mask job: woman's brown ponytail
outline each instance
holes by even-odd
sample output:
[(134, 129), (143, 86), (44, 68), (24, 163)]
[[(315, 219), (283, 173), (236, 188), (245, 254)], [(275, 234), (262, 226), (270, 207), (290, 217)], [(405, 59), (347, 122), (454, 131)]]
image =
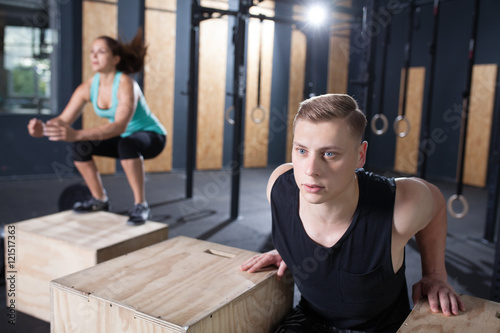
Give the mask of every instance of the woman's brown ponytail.
[(128, 74), (139, 72), (143, 69), (145, 56), (147, 48), (144, 44), (142, 36), (142, 28), (139, 28), (133, 39), (128, 43), (123, 43), (120, 39), (119, 41), (107, 36), (102, 36), (97, 39), (104, 39), (114, 55), (120, 56), (120, 61), (116, 67), (118, 71)]

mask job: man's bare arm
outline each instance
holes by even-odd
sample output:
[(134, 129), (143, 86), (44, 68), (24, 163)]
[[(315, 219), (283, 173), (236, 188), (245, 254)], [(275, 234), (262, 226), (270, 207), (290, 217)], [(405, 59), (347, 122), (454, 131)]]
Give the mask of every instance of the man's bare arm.
[(421, 255), (422, 279), (413, 286), (413, 300), (415, 304), (420, 297), (427, 297), (432, 311), (437, 312), (442, 311), (444, 315), (448, 316), (452, 314), (457, 315), (465, 309), (462, 301), (453, 288), (447, 281), (447, 275), (445, 265), (445, 250), (447, 226), (446, 204), (443, 196), (437, 187), (419, 178), (397, 180), (397, 189), (400, 193), (396, 195), (395, 223), (396, 236), (399, 236), (399, 240), (410, 239), (414, 233)]

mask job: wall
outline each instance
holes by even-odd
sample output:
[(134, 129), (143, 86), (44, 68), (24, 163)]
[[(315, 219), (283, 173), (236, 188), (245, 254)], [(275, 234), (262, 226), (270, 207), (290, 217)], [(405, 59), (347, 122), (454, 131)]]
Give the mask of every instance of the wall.
[[(448, 0), (442, 2), (437, 51), (435, 86), (431, 120), (432, 128), (442, 128), (447, 136), (445, 142), (436, 144), (428, 162), (428, 177), (454, 180), (457, 160), (459, 133), (456, 123), (442, 116), (460, 104), (465, 82), (465, 72), (470, 31), (472, 0)], [(31, 116), (18, 115), (14, 116), (2, 116), (0, 122), (0, 177), (63, 176), (75, 175), (73, 167), (68, 162), (67, 143), (58, 144), (33, 139), (27, 135), (25, 127)], [(290, 139), (288, 131), (290, 115), (288, 109), (293, 109), (289, 101), (292, 40), (292, 25), (285, 23), (276, 23), (274, 30), (273, 58), (270, 89), (269, 140), (267, 155), (267, 165), (277, 165), (287, 160), (287, 143)], [(182, 169), (185, 164), (187, 113), (187, 92), (189, 56), (190, 2), (178, 0), (176, 9), (174, 90), (173, 95), (173, 119), (171, 125), (175, 130), (169, 138), (173, 141), (171, 162), (173, 169)], [(59, 5), (61, 28), (59, 87), (59, 105), (61, 109), (68, 101), (73, 91), (81, 81), (82, 54), (81, 49), (81, 1), (63, 2)], [(387, 61), (384, 112), (392, 122), (398, 112), (400, 78), (404, 57), (404, 43), (406, 35), (406, 14), (405, 11), (378, 18), (382, 22), (390, 18), (392, 34)], [(497, 63), (500, 58), (500, 45), (496, 42), (496, 32), (500, 30), (500, 23), (495, 16), (499, 9), (500, 3), (494, 0), (482, 0), (477, 45), (476, 63), (481, 64)], [(394, 169), (396, 138), (391, 131), (382, 136), (369, 135), (369, 152), (367, 168), (389, 170)], [(428, 44), (430, 40), (432, 17), (432, 5), (421, 6), (420, 28), (414, 31), (413, 42), (412, 67), (429, 65)], [(321, 51), (316, 54), (317, 73), (305, 72), (305, 83), (313, 76), (318, 78), (315, 94), (327, 92), (330, 77), (326, 76), (328, 66), (327, 43), (320, 44)], [(349, 80), (357, 80), (359, 72), (359, 36), (355, 30), (351, 35), (351, 44), (349, 64)], [(235, 21), (231, 17), (227, 21), (227, 33), (226, 90), (232, 89), (232, 27)], [(375, 81), (372, 114), (377, 112), (381, 89), (379, 82), (381, 71), (381, 49), (379, 41), (375, 50)], [(222, 166), (230, 161), (232, 134), (231, 125), (224, 121), (222, 145)], [(279, 0), (274, 6), (278, 17), (294, 17), (293, 5)], [(349, 83), (347, 92), (355, 97), (360, 96), (361, 92), (358, 86)], [(360, 8), (364, 0), (353, 0), (353, 8)], [(231, 9), (237, 8), (237, 0), (230, 0), (228, 4)], [(224, 103), (227, 108), (232, 102), (232, 98), (226, 95)], [(405, 3), (406, 1), (391, 0), (390, 3)], [(379, 2), (381, 6), (390, 2), (384, 0)], [(426, 105), (426, 93), (422, 104)], [(498, 111), (493, 117), (498, 119)], [(306, 37), (308, 44), (312, 40)], [(425, 77), (426, 86), (429, 78)]]
[[(460, 129), (458, 122), (465, 84), (469, 42), (471, 31), (473, 1), (463, 0), (441, 1), (436, 60), (436, 69), (434, 83), (434, 95), (431, 111), (431, 131), (437, 129), (442, 130), (442, 138), (431, 143), (432, 150), (428, 159), (427, 171), (428, 177), (454, 181), (457, 163)], [(375, 70), (374, 101), (372, 109), (367, 111), (373, 115), (379, 112), (380, 93), (384, 94), (384, 113), (389, 119), (390, 127), (398, 112), (401, 70), (404, 65), (404, 46), (406, 38), (408, 11), (405, 9), (392, 12), (388, 15), (379, 15), (378, 20), (380, 26), (385, 27), (387, 22), (391, 21), (391, 38), (388, 52), (385, 88), (380, 87), (382, 52), (380, 40), (382, 33), (374, 33), (378, 40), (375, 56)], [(493, 0), (483, 0), (480, 6), (478, 36), (476, 43), (476, 64), (497, 64), (500, 57), (500, 47), (494, 42), (496, 33), (500, 26), (494, 15), (500, 8), (500, 3)], [(433, 5), (429, 4), (420, 7), (420, 24), (418, 29), (414, 30), (412, 43), (411, 67), (424, 67), (428, 69), (430, 58), (429, 47), (433, 16)], [(394, 169), (396, 138), (391, 126), (386, 134), (379, 136), (368, 133), (369, 149), (367, 168), (390, 170)], [(350, 80), (356, 79), (358, 75), (357, 65), (361, 55), (351, 52)], [(428, 93), (426, 89), (431, 78), (426, 74), (423, 102), (423, 115), (426, 111)], [(361, 93), (359, 87), (350, 83), (348, 92), (355, 96)], [(395, 3), (406, 3), (406, 1), (380, 1), (379, 9)], [(486, 89), (492, 89), (492, 99), (497, 99), (498, 91), (494, 92), (495, 86)], [(488, 144), (489, 138), (486, 138), (482, 144)], [(362, 1), (354, 1), (358, 7)], [(350, 43), (355, 43), (353, 37)]]
[[(186, 159), (187, 91), (189, 64), (189, 38), (191, 7), (190, 1), (171, 0), (166, 8), (160, 8), (164, 2), (137, 0), (129, 2), (79, 0), (58, 3), (61, 24), (60, 65), (57, 88), (60, 93), (58, 102), (60, 111), (66, 105), (74, 90), (82, 81), (90, 76), (87, 53), (90, 41), (103, 33), (129, 40), (135, 33), (138, 26), (145, 25), (146, 44), (150, 39), (155, 43), (150, 50), (153, 55), (148, 59), (157, 63), (164, 63), (151, 58), (161, 51), (153, 47), (161, 43), (152, 40), (152, 34), (148, 32), (147, 15), (162, 15), (175, 24), (175, 30), (170, 28), (174, 50), (166, 59), (176, 62), (167, 72), (154, 64), (147, 63), (145, 75), (135, 77), (143, 87), (148, 103), (166, 113), (164, 122), (169, 132), (165, 159), (156, 159), (147, 165), (147, 171), (166, 171), (184, 168)], [(245, 137), (245, 167), (260, 167), (282, 163), (289, 157), (290, 133), (290, 122), (303, 95), (304, 81), (315, 81), (315, 93), (325, 93), (332, 76), (324, 67), (328, 67), (328, 37), (307, 35), (286, 21), (297, 17), (304, 9), (292, 3), (277, 2), (276, 9), (277, 16), (285, 21), (275, 24), (266, 24), (265, 45), (263, 56), (261, 99), (267, 110), (263, 124), (255, 124), (244, 119)], [(70, 157), (67, 143), (51, 143), (44, 139), (36, 140), (27, 135), (25, 125), (31, 116), (3, 116), (0, 126), (6, 130), (0, 132), (0, 140), (6, 143), (0, 151), (2, 158), (0, 177), (77, 176)], [(211, 102), (202, 101), (199, 107), (199, 117), (198, 169), (218, 169), (231, 163), (232, 127), (220, 114)], [(225, 58), (217, 68), (225, 77), (216, 93), (223, 97), (224, 110), (232, 105), (232, 94), (234, 48), (232, 32), (235, 18), (229, 16), (222, 20), (212, 19), (202, 23), (206, 26), (219, 25), (227, 32), (225, 53), (216, 57)], [(246, 107), (251, 109), (255, 98), (257, 66), (255, 48), (247, 49), (251, 57), (248, 74)], [(121, 172), (120, 164), (113, 160), (100, 158), (98, 164), (101, 173)], [(77, 128), (94, 126), (100, 122), (90, 110), (75, 124)], [(172, 80), (172, 93), (158, 93), (157, 78), (165, 72), (170, 74), (162, 82)], [(213, 4), (234, 10), (238, 9), (238, 0), (211, 2), (207, 0), (201, 4), (207, 6)], [(203, 133), (216, 128), (216, 146), (203, 146), (211, 141), (200, 137)], [(205, 43), (202, 38), (200, 47), (202, 55), (213, 51), (213, 43)], [(275, 4), (271, 0), (263, 3), (268, 10), (264, 15), (273, 16)], [(104, 15), (91, 15), (94, 8), (104, 8), (112, 12)], [(248, 32), (253, 43), (258, 33), (255, 25), (250, 25)], [(308, 45), (313, 48), (307, 66), (305, 56)], [(313, 68), (312, 63), (318, 74), (307, 73), (306, 67)], [(212, 85), (201, 81), (201, 91)], [(26, 154), (33, 147), (37, 147), (34, 155)], [(169, 97), (165, 100), (157, 101), (159, 95)], [(206, 36), (210, 37), (210, 29), (204, 28)], [(14, 153), (10, 150), (11, 145), (19, 148)], [(100, 19), (104, 20), (102, 24), (91, 23)], [(48, 120), (52, 116), (42, 116), (41, 120)], [(211, 125), (202, 126), (207, 118)], [(215, 147), (217, 157), (211, 159)], [(290, 73), (294, 74), (294, 80), (290, 81)], [(292, 46), (295, 52), (291, 58)], [(296, 36), (292, 42), (292, 33)]]

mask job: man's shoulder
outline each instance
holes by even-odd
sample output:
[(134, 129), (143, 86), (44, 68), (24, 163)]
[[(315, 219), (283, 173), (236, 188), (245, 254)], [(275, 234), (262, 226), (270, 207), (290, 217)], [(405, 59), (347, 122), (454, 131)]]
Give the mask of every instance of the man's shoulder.
[(288, 185), (288, 184), (295, 185), (296, 185), (294, 175), (294, 170), (292, 166), (290, 165), (283, 165), (278, 168), (275, 171), (271, 177), (272, 178), (274, 178), (273, 185), (277, 183)]
[(274, 182), (279, 178), (284, 175), (293, 173), (293, 165), (290, 163), (286, 163), (277, 167), (272, 173), (269, 179), (270, 179), (270, 181)]
[(291, 163), (287, 163), (279, 166), (273, 171), (269, 178), (267, 188), (267, 197), (269, 202), (270, 202), (272, 189), (273, 189), (275, 184), (278, 179), (284, 175), (289, 174), (293, 174), (293, 167)]

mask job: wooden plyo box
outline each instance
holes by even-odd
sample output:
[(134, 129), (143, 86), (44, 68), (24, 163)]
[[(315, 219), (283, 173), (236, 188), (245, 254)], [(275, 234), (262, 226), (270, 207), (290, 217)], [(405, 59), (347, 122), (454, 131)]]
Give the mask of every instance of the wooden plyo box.
[(249, 332), (263, 333), (271, 332), (290, 310), (293, 302), (293, 280), (289, 275), (278, 281), (275, 268), (255, 273), (239, 271), (240, 263), (257, 253), (200, 240), (179, 236), (51, 282), (52, 311), (51, 332), (145, 332), (166, 333), (179, 332), (202, 333)]
[(462, 294), (461, 298), (464, 303), (466, 311), (457, 316), (446, 317), (441, 313), (433, 313), (430, 308), (428, 301), (422, 298), (416, 305), (408, 317), (398, 331), (398, 333), (440, 333), (444, 332), (457, 333), (484, 332), (482, 333), (500, 333), (500, 303), (482, 299)]
[[(95, 265), (102, 262), (168, 239), (168, 224), (148, 221), (144, 224), (139, 226), (133, 226), (125, 225), (128, 217), (106, 212), (99, 212), (84, 214), (75, 214), (71, 210), (58, 213), (11, 224), (5, 226), (5, 253), (6, 277), (11, 278), (7, 284), (7, 306), (13, 302), (15, 309), (45, 321), (50, 321), (50, 281)], [(14, 290), (13, 297), (9, 297), (9, 290)]]

